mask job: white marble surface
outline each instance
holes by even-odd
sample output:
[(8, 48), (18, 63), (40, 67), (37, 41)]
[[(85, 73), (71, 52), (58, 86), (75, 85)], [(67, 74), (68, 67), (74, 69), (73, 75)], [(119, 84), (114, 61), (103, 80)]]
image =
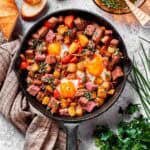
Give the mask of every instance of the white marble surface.
[[(120, 24), (111, 20), (113, 20), (111, 15), (101, 10), (96, 6), (95, 5), (92, 0), (48, 0), (49, 4), (48, 11), (54, 11), (58, 9), (69, 8), (78, 8), (87, 9), (89, 10), (100, 14), (107, 18), (118, 30), (123, 38), (126, 44), (130, 57), (131, 57), (139, 51), (139, 42), (137, 36), (142, 30), (141, 30), (140, 26), (130, 25), (130, 26), (124, 23)], [(79, 138), (83, 141), (80, 145), (80, 150), (97, 150), (97, 149), (94, 144), (92, 136), (93, 129), (94, 129), (96, 124), (107, 124), (113, 128), (117, 123), (118, 122), (120, 117), (117, 113), (119, 106), (126, 106), (129, 101), (133, 101), (134, 98), (138, 104), (138, 99), (135, 93), (129, 85), (127, 84), (121, 96), (117, 102), (105, 113), (99, 117), (95, 119), (85, 122), (80, 125), (79, 132)], [(23, 149), (24, 139), (23, 135), (16, 129), (7, 121), (0, 114), (0, 150), (21, 150)], [(20, 22), (23, 28), (23, 32), (26, 32), (30, 27), (33, 23), (33, 22), (28, 23), (24, 21), (21, 20)], [(20, 8), (22, 1), (18, 0), (16, 0), (17, 4)], [(20, 32), (19, 28), (15, 29)]]

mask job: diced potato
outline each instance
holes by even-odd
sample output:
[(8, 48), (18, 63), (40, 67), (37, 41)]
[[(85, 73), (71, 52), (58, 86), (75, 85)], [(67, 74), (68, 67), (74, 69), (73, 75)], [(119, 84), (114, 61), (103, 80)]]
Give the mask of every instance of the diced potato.
[(97, 77), (94, 82), (99, 85), (103, 83), (103, 79), (101, 77)]
[(96, 97), (95, 102), (100, 106), (104, 104), (104, 99), (102, 98), (97, 98)]
[(66, 35), (64, 38), (64, 42), (65, 44), (69, 44), (70, 42), (70, 37)]
[(60, 76), (60, 72), (56, 70), (55, 70), (53, 74), (55, 78), (59, 78)]
[(98, 97), (100, 98), (104, 98), (104, 100), (107, 96), (107, 94), (105, 90), (100, 87), (99, 86), (97, 93)]
[(112, 54), (113, 53), (115, 52), (116, 48), (112, 47), (109, 46), (108, 48), (108, 52)]
[(26, 60), (29, 65), (34, 63), (34, 59), (26, 59)]
[(70, 53), (75, 53), (78, 49), (79, 48), (79, 44), (75, 42), (74, 42), (70, 45), (69, 50)]
[(72, 63), (70, 63), (67, 68), (68, 73), (69, 72), (73, 72), (71, 73), (76, 72), (77, 68), (76, 64)]
[(53, 92), (53, 88), (49, 85), (48, 84), (45, 88), (48, 92), (52, 93)]
[(49, 97), (45, 96), (42, 101), (43, 106), (44, 105), (48, 105), (49, 101)]
[(79, 62), (77, 65), (77, 69), (81, 71), (84, 71), (85, 69), (85, 63), (83, 62)]
[(48, 46), (48, 54), (51, 55), (58, 56), (59, 55), (61, 50), (61, 46), (60, 43), (56, 42), (54, 43), (50, 43)]
[(78, 104), (76, 102), (72, 102), (70, 105), (70, 106), (74, 106), (74, 107)]
[(66, 32), (68, 31), (68, 27), (64, 25), (59, 25), (57, 29), (57, 32), (61, 34), (62, 35)]
[(91, 97), (93, 99), (95, 99), (97, 95), (96, 92), (92, 92)]
[(76, 108), (76, 115), (78, 116), (82, 116), (83, 114), (83, 109), (79, 104)]
[(105, 90), (109, 90), (110, 88), (110, 82), (104, 81), (106, 82), (102, 82), (104, 83), (100, 86), (103, 87)]
[(112, 89), (107, 92), (109, 95), (113, 95), (115, 93), (115, 89)]
[(39, 70), (39, 68), (38, 64), (34, 63), (31, 67), (31, 69), (30, 67), (31, 71), (35, 72)]
[(63, 108), (67, 108), (69, 104), (67, 100), (65, 99), (61, 99), (61, 107)]
[(68, 109), (68, 112), (71, 117), (74, 117), (76, 114), (75, 107), (74, 106), (70, 106)]
[(78, 34), (79, 41), (82, 47), (86, 47), (89, 41), (87, 37), (86, 36), (82, 34)]

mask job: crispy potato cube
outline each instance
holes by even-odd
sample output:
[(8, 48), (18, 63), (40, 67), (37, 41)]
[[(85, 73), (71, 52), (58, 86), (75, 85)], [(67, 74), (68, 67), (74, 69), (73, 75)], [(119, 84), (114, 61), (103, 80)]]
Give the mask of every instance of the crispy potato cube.
[(74, 106), (70, 106), (68, 109), (68, 112), (71, 117), (74, 117), (76, 114), (75, 107)]
[(82, 116), (83, 114), (83, 109), (79, 104), (76, 108), (76, 115), (78, 116)]
[(43, 106), (44, 105), (48, 105), (49, 101), (49, 97), (45, 96), (42, 101)]
[(87, 37), (86, 36), (82, 34), (78, 34), (78, 38), (80, 43), (82, 47), (86, 47), (89, 41)]
[(95, 102), (100, 106), (104, 104), (104, 99), (103, 98), (99, 98), (99, 97), (95, 99)]
[(61, 107), (63, 108), (67, 108), (69, 105), (68, 101), (65, 99), (61, 99)]
[(64, 38), (64, 42), (65, 44), (69, 44), (70, 42), (70, 37), (66, 35)]
[(99, 85), (103, 83), (103, 79), (101, 77), (97, 77), (94, 82)]
[(48, 92), (52, 93), (53, 92), (53, 88), (49, 85), (48, 84), (45, 88)]
[(112, 89), (108, 91), (107, 94), (112, 95), (115, 93), (115, 89)]
[(68, 31), (68, 27), (64, 25), (59, 25), (57, 29), (57, 32), (62, 35), (66, 32)]
[(72, 63), (70, 63), (67, 68), (67, 71), (72, 73), (76, 72), (77, 68), (76, 64)]
[(105, 89), (105, 90), (109, 90), (110, 88), (110, 82), (105, 81), (105, 82), (102, 83), (101, 87)]
[(55, 70), (53, 74), (55, 78), (59, 78), (60, 76), (60, 72), (56, 70)]
[(31, 67), (31, 69), (30, 67), (31, 71), (35, 72), (39, 70), (39, 68), (38, 64), (34, 63)]
[(84, 71), (85, 69), (85, 64), (82, 60), (82, 62), (79, 62), (77, 65), (77, 69), (81, 71)]
[(107, 97), (107, 93), (106, 92), (103, 88), (99, 87), (97, 93), (98, 97), (100, 98), (104, 98), (105, 99)]
[(69, 50), (70, 53), (75, 53), (78, 49), (79, 48), (79, 44), (75, 42), (74, 42), (70, 45)]

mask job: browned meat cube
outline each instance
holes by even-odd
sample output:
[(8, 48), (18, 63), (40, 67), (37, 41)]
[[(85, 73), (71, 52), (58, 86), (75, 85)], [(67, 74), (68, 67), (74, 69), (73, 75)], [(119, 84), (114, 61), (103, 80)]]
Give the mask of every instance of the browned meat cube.
[(38, 99), (36, 100), (42, 101), (43, 97), (45, 96), (44, 92), (39, 92), (36, 97)]
[(46, 36), (46, 41), (50, 43), (53, 42), (56, 37), (56, 34), (51, 30), (49, 30)]
[(54, 28), (59, 21), (59, 19), (55, 17), (51, 17), (48, 21), (50, 23), (50, 27), (51, 29)]
[(115, 39), (113, 39), (110, 41), (110, 45), (113, 47), (117, 47), (119, 43), (119, 40)]
[(86, 22), (85, 20), (79, 17), (77, 17), (74, 21), (75, 26), (80, 30), (83, 30), (85, 28)]
[(37, 53), (36, 52), (35, 59), (37, 61), (44, 61), (46, 57), (45, 54)]
[(49, 64), (54, 64), (58, 61), (57, 60), (55, 56), (47, 56), (46, 59), (46, 63)]
[(111, 39), (111, 37), (107, 35), (105, 35), (101, 40), (101, 42), (105, 44), (105, 45), (109, 44), (109, 43)]
[(96, 28), (95, 25), (94, 25), (90, 24), (92, 25), (87, 25), (86, 29), (85, 30), (85, 34), (89, 36), (92, 36)]
[(114, 81), (123, 76), (124, 74), (121, 68), (122, 67), (117, 66), (116, 67), (112, 72), (112, 77), (113, 81)]
[(58, 19), (59, 23), (62, 23), (64, 21), (64, 17), (63, 16), (59, 16)]
[(108, 66), (108, 69), (111, 70), (112, 70), (115, 65), (119, 62), (122, 56), (122, 53), (117, 54), (119, 55), (114, 55), (113, 53), (112, 58), (112, 59)]
[(47, 34), (48, 30), (48, 28), (44, 26), (40, 28), (37, 32), (37, 34), (40, 36), (38, 37), (43, 37)]
[(97, 44), (99, 42), (103, 35), (103, 30), (99, 28), (96, 28), (96, 29), (92, 37), (92, 40), (96, 42)]
[(105, 35), (112, 35), (113, 33), (113, 31), (111, 30), (105, 30)]
[(33, 96), (36, 96), (40, 90), (40, 87), (34, 85), (30, 85), (27, 89), (28, 93)]
[(63, 41), (63, 36), (60, 34), (56, 34), (56, 41)]

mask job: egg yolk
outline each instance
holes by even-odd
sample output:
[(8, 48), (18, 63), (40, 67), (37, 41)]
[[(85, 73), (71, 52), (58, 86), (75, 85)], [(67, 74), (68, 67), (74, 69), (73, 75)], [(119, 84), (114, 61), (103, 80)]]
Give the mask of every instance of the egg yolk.
[(71, 81), (69, 81), (67, 82), (61, 83), (60, 86), (60, 93), (63, 98), (71, 98), (75, 96), (76, 90), (75, 86), (74, 85)]
[(102, 72), (104, 68), (101, 57), (99, 56), (95, 56), (92, 60), (87, 62), (87, 71), (94, 76), (99, 76)]
[(61, 47), (60, 43), (56, 42), (54, 43), (52, 43), (48, 45), (48, 54), (51, 55), (57, 56), (60, 55)]

